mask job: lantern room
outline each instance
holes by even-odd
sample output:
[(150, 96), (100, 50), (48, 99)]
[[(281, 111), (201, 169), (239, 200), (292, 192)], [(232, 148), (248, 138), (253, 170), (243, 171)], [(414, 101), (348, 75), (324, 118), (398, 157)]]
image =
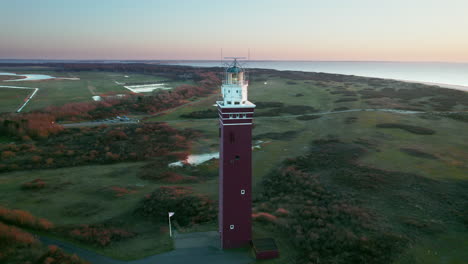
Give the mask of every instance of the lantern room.
[(245, 72), (243, 68), (238, 63), (237, 59), (234, 59), (233, 63), (226, 68), (225, 77), (221, 89), (223, 100), (223, 104), (225, 107), (234, 106), (239, 106), (248, 104), (247, 91), (248, 82), (245, 77)]

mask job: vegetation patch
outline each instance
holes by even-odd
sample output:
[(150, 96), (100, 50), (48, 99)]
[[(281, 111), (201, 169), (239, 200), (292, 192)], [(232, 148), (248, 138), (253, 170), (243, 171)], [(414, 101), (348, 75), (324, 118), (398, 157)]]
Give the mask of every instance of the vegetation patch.
[(448, 113), (444, 114), (440, 114), (440, 116), (446, 117), (459, 121), (463, 122), (467, 122), (468, 124), (468, 114), (466, 113)]
[(318, 112), (318, 110), (311, 106), (303, 105), (285, 105), (285, 106), (273, 108), (267, 111), (261, 112), (254, 114), (257, 116), (278, 116), (282, 114), (301, 115), (299, 114), (313, 113)]
[[(403, 89), (398, 89), (387, 87), (379, 90), (373, 89), (374, 90), (366, 89), (357, 92), (361, 94), (363, 99), (377, 98), (381, 98), (385, 97), (389, 98), (398, 99), (403, 102), (407, 102), (419, 100), (424, 97), (429, 97), (428, 102), (433, 106), (435, 110), (442, 111), (450, 111), (457, 104), (468, 106), (468, 93), (450, 89), (441, 89), (437, 86), (430, 86), (419, 84), (414, 84), (398, 82), (394, 82)], [(381, 85), (387, 85), (383, 79)]]
[(72, 228), (67, 232), (70, 237), (77, 240), (87, 243), (103, 247), (110, 245), (111, 243), (127, 239), (137, 235), (124, 229), (110, 226), (102, 225), (80, 225), (80, 226)]
[(188, 150), (190, 140), (194, 138), (197, 133), (192, 130), (184, 130), (180, 131), (161, 123), (143, 123), (145, 124), (115, 126), (109, 127), (105, 126), (76, 129), (68, 129), (42, 140), (15, 143), (6, 145), (0, 145), (0, 150), (10, 157), (0, 164), (0, 172), (24, 169), (56, 168), (92, 164), (114, 163), (124, 161), (140, 161), (158, 157), (167, 161), (175, 161), (179, 158), (185, 159), (188, 154), (184, 151)]
[(400, 148), (400, 151), (409, 155), (421, 158), (430, 159), (438, 159), (438, 157), (429, 153), (424, 152), (416, 149), (410, 148)]
[(346, 102), (352, 102), (360, 100), (357, 98), (342, 98), (337, 100), (336, 99), (335, 103)]
[(292, 131), (280, 132), (270, 132), (253, 136), (253, 140), (265, 139), (266, 138), (276, 140), (290, 140), (294, 138), (299, 135), (299, 131), (294, 131), (290, 130)]
[(208, 118), (217, 118), (218, 116), (218, 110), (216, 109), (205, 109), (207, 110), (195, 111), (180, 115), (180, 117), (185, 118), (203, 119)]
[(45, 247), (31, 234), (19, 228), (4, 224), (0, 222), (0, 263), (26, 263), (49, 264), (60, 264), (64, 263), (77, 264), (84, 264), (88, 263), (82, 260), (74, 254), (70, 255), (64, 252), (56, 246), (52, 245)]
[(4, 207), (0, 206), (0, 220), (6, 223), (38, 230), (49, 230), (54, 228), (54, 224), (44, 218), (40, 218), (33, 215), (29, 212), (23, 210), (15, 209), (11, 209)]
[(255, 102), (256, 108), (259, 109), (282, 107), (284, 106), (284, 103), (280, 102), (265, 102), (259, 101), (261, 102)]
[(304, 121), (317, 119), (323, 116), (320, 115), (302, 115), (295, 118), (298, 120)]
[(351, 124), (355, 123), (358, 119), (357, 117), (347, 117), (346, 119), (345, 117), (344, 123), (347, 124)]
[(349, 108), (347, 107), (336, 107), (338, 108), (334, 108), (333, 111), (342, 111), (349, 110)]
[(76, 202), (78, 203), (74, 203), (67, 206), (62, 209), (62, 213), (64, 216), (73, 217), (87, 217), (95, 215), (106, 209), (96, 203), (82, 202)]
[(377, 128), (384, 128), (397, 129), (401, 129), (414, 134), (423, 135), (430, 135), (435, 134), (435, 131), (431, 129), (410, 125), (395, 123), (381, 123), (376, 125)]
[(45, 181), (41, 179), (38, 178), (28, 182), (23, 183), (21, 186), (22, 189), (25, 190), (39, 190), (45, 188), (47, 185)]
[[(334, 139), (314, 141), (308, 154), (284, 161), (282, 165), (264, 178), (262, 191), (255, 202), (254, 217), (287, 234), (292, 234), (291, 241), (300, 252), (296, 263), (342, 263), (392, 263), (406, 247), (421, 235), (443, 232), (440, 223), (456, 221), (462, 222), (462, 218), (449, 212), (457, 212), (461, 215), (466, 206), (466, 184), (462, 182), (449, 183), (432, 180), (412, 174), (388, 171), (363, 166), (358, 163), (359, 158), (366, 153), (366, 149), (359, 145), (347, 143)], [(422, 206), (415, 217), (403, 218), (398, 216), (405, 215), (414, 215), (415, 211), (414, 207), (415, 203)], [(276, 213), (283, 208), (288, 213), (280, 214)], [(371, 201), (379, 201), (377, 206)]]
[(329, 93), (336, 95), (351, 96), (356, 96), (357, 94), (357, 93), (353, 91), (343, 90), (340, 90), (336, 91), (332, 91)]
[(174, 186), (166, 187), (161, 187), (145, 197), (139, 210), (144, 216), (160, 221), (166, 221), (168, 213), (177, 209), (176, 213), (173, 218), (181, 226), (186, 226), (203, 223), (211, 222), (217, 219), (216, 203), (210, 199), (205, 195), (195, 194), (191, 188)]

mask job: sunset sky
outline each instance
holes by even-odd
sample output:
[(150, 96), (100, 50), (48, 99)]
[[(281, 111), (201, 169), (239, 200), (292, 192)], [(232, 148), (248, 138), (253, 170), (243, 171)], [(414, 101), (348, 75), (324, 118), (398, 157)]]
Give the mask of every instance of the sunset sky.
[(189, 59), (219, 59), (221, 47), (225, 56), (246, 56), (250, 47), (252, 60), (316, 60), (435, 61), (468, 62), (468, 1), (464, 0), (299, 0), (232, 0), (226, 1), (216, 0), (44, 0), (0, 0), (0, 58), (5, 59)]

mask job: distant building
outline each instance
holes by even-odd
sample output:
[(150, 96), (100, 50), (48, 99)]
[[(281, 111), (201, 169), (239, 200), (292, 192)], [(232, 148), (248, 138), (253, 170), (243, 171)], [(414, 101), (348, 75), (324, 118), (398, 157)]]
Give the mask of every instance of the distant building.
[(221, 245), (223, 249), (239, 247), (249, 245), (252, 239), (252, 224), (251, 222), (252, 206), (252, 128), (253, 116), (255, 105), (248, 101), (247, 94), (248, 82), (245, 77), (245, 71), (239, 64), (235, 58), (234, 62), (226, 69), (225, 78), (221, 87), (222, 97), (222, 101), (217, 101), (219, 117), (220, 143), (219, 176), (219, 230), (221, 238)]

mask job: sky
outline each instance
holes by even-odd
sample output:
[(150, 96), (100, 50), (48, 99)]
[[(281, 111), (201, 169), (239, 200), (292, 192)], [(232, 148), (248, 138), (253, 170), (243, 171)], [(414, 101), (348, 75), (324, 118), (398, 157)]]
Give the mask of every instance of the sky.
[(224, 56), (247, 56), (249, 48), (251, 60), (319, 60), (360, 61), (431, 61), (468, 62), (468, 1), (463, 0), (264, 0), (42, 0), (0, 0), (0, 59), (84, 59), (147, 60), (220, 60), (222, 48)]

